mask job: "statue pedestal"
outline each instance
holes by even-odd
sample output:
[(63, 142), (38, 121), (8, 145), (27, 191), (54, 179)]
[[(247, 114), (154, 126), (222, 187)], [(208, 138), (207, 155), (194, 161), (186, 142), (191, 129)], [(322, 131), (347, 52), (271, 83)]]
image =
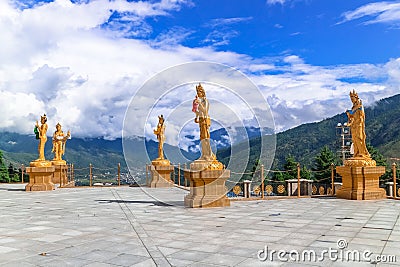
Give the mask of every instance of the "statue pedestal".
[(230, 171), (225, 169), (219, 170), (193, 170), (192, 168), (189, 170), (184, 170), (184, 177), (190, 181), (190, 193), (184, 197), (184, 201), (185, 207), (196, 208), (221, 207), (230, 206), (230, 200), (226, 197), (227, 190), (225, 184), (226, 180), (230, 178)]
[(355, 200), (367, 200), (382, 199), (386, 198), (386, 193), (384, 189), (379, 187), (379, 177), (385, 173), (385, 167), (381, 166), (339, 166), (335, 168), (337, 173), (342, 176), (342, 188), (336, 192), (336, 196), (339, 198)]
[(56, 184), (60, 184), (60, 186), (65, 185), (68, 183), (67, 174), (67, 168), (66, 163), (63, 159), (62, 161), (52, 161), (52, 165), (53, 165), (55, 169), (54, 173), (52, 177), (52, 183)]
[(147, 186), (152, 188), (173, 187), (174, 183), (171, 179), (171, 174), (174, 170), (174, 166), (169, 164), (171, 163), (167, 160), (154, 160), (153, 162), (152, 160), (152, 164), (150, 167), (151, 179), (148, 183)]
[(54, 190), (55, 188), (53, 182), (52, 184), (52, 179), (55, 169), (50, 163), (50, 166), (46, 167), (28, 167), (27, 166), (26, 171), (29, 175), (29, 183), (26, 185), (25, 190), (28, 191), (47, 191)]

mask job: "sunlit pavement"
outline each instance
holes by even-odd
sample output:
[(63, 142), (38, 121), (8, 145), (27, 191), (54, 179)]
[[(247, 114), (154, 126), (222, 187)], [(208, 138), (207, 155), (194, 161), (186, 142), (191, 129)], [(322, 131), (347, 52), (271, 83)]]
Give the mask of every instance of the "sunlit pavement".
[[(130, 187), (68, 188), (45, 192), (24, 192), (24, 185), (0, 184), (0, 266), (269, 266), (273, 265), (356, 266), (379, 266), (400, 265), (400, 201), (393, 200), (367, 201), (355, 201), (331, 198), (310, 198), (255, 201), (235, 201), (227, 208), (192, 209), (183, 207), (183, 198), (188, 192), (177, 188), (161, 189), (146, 189), (147, 194), (139, 188)], [(388, 263), (377, 262), (380, 258)]]

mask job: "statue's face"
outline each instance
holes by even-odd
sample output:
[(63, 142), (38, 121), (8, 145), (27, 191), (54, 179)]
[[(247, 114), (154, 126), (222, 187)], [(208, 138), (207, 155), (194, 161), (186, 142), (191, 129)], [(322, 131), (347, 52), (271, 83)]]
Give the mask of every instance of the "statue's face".
[(59, 131), (61, 130), (61, 125), (57, 124), (56, 126), (56, 130)]
[(349, 97), (351, 98), (352, 103), (356, 103), (358, 99), (354, 96)]
[(46, 117), (41, 117), (41, 122), (42, 124), (46, 123)]
[(197, 89), (197, 93), (198, 97), (204, 97), (205, 95), (204, 91), (200, 89)]

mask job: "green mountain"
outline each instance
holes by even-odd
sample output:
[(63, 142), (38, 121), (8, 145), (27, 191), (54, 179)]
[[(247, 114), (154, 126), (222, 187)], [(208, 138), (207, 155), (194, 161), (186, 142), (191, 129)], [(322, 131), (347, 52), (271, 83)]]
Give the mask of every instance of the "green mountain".
[[(327, 145), (331, 150), (337, 152), (340, 147), (340, 138), (337, 133), (336, 124), (347, 121), (347, 116), (343, 113), (319, 122), (304, 124), (276, 135), (277, 142), (275, 155), (269, 152), (275, 150), (269, 141), (264, 149), (267, 158), (262, 159), (261, 163), (273, 161), (273, 169), (282, 169), (286, 156), (290, 154), (302, 165), (311, 168), (315, 156), (319, 153), (323, 146)], [(387, 159), (400, 157), (400, 94), (392, 97), (380, 100), (373, 105), (365, 108), (367, 141), (384, 155)], [(127, 170), (122, 148), (122, 142), (120, 138), (112, 141), (99, 138), (74, 138), (67, 141), (67, 146), (64, 158), (68, 163), (74, 163), (75, 168), (87, 168), (91, 162), (94, 167), (104, 170), (109, 169), (114, 171), (121, 162), (122, 172)], [(37, 157), (37, 141), (33, 135), (22, 135), (14, 133), (2, 132), (0, 136), (0, 148), (4, 153), (7, 162), (12, 162), (16, 168), (22, 164), (27, 165)], [(231, 147), (219, 148), (216, 155), (226, 166), (232, 158), (247, 165), (246, 171), (251, 171), (261, 151), (260, 137), (255, 137), (240, 143), (235, 144)], [(143, 175), (144, 165), (149, 162), (149, 158), (157, 157), (157, 142), (145, 140), (140, 137), (126, 140), (126, 146), (134, 148), (140, 146), (145, 142), (149, 157), (133, 153), (131, 161), (138, 174)], [(176, 147), (165, 144), (165, 151), (168, 151), (168, 158), (176, 164), (180, 154), (192, 160), (198, 157), (198, 154), (185, 152)], [(50, 152), (51, 144), (51, 139), (46, 144), (46, 158), (53, 158)], [(248, 157), (247, 142), (250, 142), (250, 152)], [(233, 171), (236, 166), (229, 166)], [(267, 139), (272, 137), (267, 135)], [(234, 155), (230, 154), (234, 151)]]
[[(299, 162), (303, 165), (311, 167), (315, 156), (319, 153), (323, 146), (327, 145), (332, 151), (338, 152), (340, 148), (340, 137), (336, 128), (338, 123), (343, 123), (347, 121), (346, 113), (342, 113), (319, 122), (304, 124), (299, 126), (277, 134), (277, 143), (273, 168), (278, 169), (282, 169), (285, 162), (285, 158), (290, 154)], [(371, 106), (365, 108), (367, 141), (388, 159), (393, 158), (400, 158), (400, 94), (395, 96), (378, 101)], [(251, 152), (250, 153), (250, 161), (248, 165), (247, 171), (250, 171), (255, 162), (255, 159), (259, 150), (259, 138), (250, 139)], [(229, 161), (229, 157), (224, 157), (225, 151), (220, 151), (221, 159), (225, 164)], [(245, 151), (241, 151), (241, 146), (246, 147), (242, 144), (238, 144), (236, 147), (243, 155)], [(248, 159), (244, 156), (243, 160)]]
[[(126, 163), (123, 152), (122, 139), (118, 138), (114, 140), (106, 140), (102, 138), (73, 138), (66, 143), (66, 151), (63, 159), (70, 163), (74, 163), (75, 175), (76, 179), (87, 180), (89, 173), (89, 165), (92, 164), (92, 173), (100, 178), (107, 179), (114, 179), (117, 173), (118, 163), (121, 163), (121, 173), (128, 173), (128, 169)], [(7, 167), (10, 162), (15, 168), (19, 168), (23, 164), (28, 167), (30, 162), (38, 157), (37, 149), (38, 143), (34, 135), (23, 135), (15, 133), (5, 132), (0, 133), (0, 150), (3, 152)], [(135, 138), (125, 139), (125, 147), (132, 148), (129, 155), (131, 171), (131, 175), (145, 177), (145, 165), (149, 163), (149, 158), (154, 160), (158, 155), (158, 143), (151, 140), (146, 140), (140, 136)], [(199, 154), (190, 154), (176, 147), (164, 144), (164, 152), (168, 151), (169, 160), (174, 163), (173, 158), (179, 158), (178, 155), (182, 155), (193, 160)], [(46, 159), (53, 159), (51, 148), (52, 144), (49, 136), (45, 149), (45, 155)], [(144, 144), (148, 153), (135, 153), (138, 147), (143, 147)]]
[[(101, 139), (86, 139), (74, 138), (67, 141), (66, 148), (66, 152), (64, 158), (68, 163), (74, 163), (77, 168), (87, 167), (91, 163), (96, 166), (103, 166), (108, 167), (113, 166), (117, 166), (118, 162), (124, 165), (124, 160), (121, 153), (122, 149), (121, 142), (120, 140), (109, 141)], [(15, 133), (5, 132), (0, 133), (0, 148), (4, 153), (5, 158), (16, 166), (23, 164), (27, 166), (29, 162), (37, 158), (38, 153), (37, 150), (38, 142), (33, 135), (23, 135)], [(51, 159), (53, 156), (51, 153), (51, 140), (49, 138), (45, 148), (45, 155), (47, 159)]]

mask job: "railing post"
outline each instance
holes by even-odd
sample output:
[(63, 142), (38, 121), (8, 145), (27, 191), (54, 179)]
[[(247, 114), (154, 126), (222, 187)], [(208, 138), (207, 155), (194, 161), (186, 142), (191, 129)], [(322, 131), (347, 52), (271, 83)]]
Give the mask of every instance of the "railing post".
[(24, 183), (24, 173), (25, 167), (23, 163), (21, 166), (21, 183)]
[(89, 186), (92, 187), (92, 165), (90, 162), (89, 169)]
[(120, 173), (121, 175), (120, 168), (120, 163), (118, 163), (118, 186), (120, 186), (121, 185), (120, 180)]
[(300, 197), (301, 195), (300, 179), (301, 178), (300, 173), (300, 163), (297, 163), (297, 196)]
[[(185, 176), (184, 179), (184, 186), (187, 187), (187, 180)], [(186, 162), (184, 165), (184, 170), (186, 170)]]
[(63, 172), (63, 165), (61, 165), (60, 168), (59, 179), (60, 177), (60, 188), (61, 188), (63, 184), (62, 182), (63, 174), (62, 176)]
[(67, 167), (67, 174), (68, 184), (71, 183), (72, 179), (72, 164), (68, 164)]
[(148, 164), (144, 165), (146, 166), (145, 171), (146, 169), (146, 187), (148, 184)]
[(172, 163), (173, 169), (173, 170), (170, 175), (170, 178), (172, 174), (172, 176), (171, 181), (172, 179), (173, 184), (175, 184), (176, 175), (175, 171), (175, 167), (176, 167), (174, 163)]
[(331, 189), (331, 194), (333, 197), (335, 193), (335, 189), (334, 176), (334, 163), (331, 163), (331, 185), (332, 191)]
[(180, 186), (180, 163), (178, 163), (178, 186)]
[(74, 164), (71, 164), (71, 168), (72, 172), (71, 177), (72, 181), (74, 181)]
[(397, 190), (396, 179), (397, 181), (396, 172), (396, 163), (394, 163), (392, 164), (393, 178), (393, 195), (395, 199), (397, 196)]
[(263, 200), (264, 198), (264, 166), (262, 163), (261, 168), (261, 196)]

